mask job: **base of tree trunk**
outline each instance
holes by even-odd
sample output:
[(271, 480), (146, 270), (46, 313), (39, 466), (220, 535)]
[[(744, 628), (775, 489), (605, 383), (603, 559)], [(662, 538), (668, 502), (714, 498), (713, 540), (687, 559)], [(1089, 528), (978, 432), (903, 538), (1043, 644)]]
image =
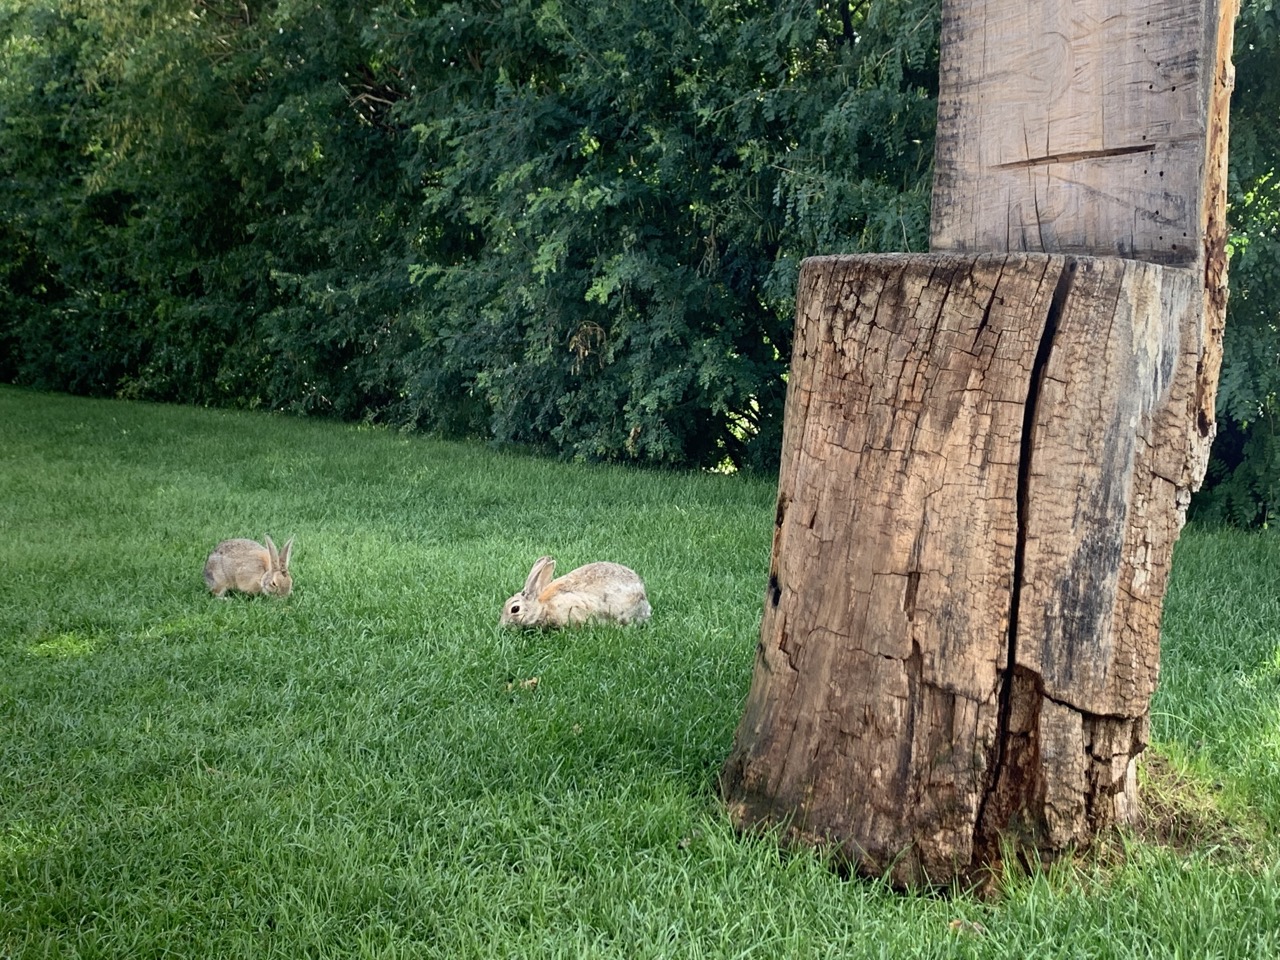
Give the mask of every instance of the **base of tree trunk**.
[(1158, 672), (1160, 611), (1173, 549), (1192, 489), (1202, 475), (1213, 428), (1202, 385), (1217, 380), (1200, 328), (1204, 282), (1194, 271), (1113, 258), (1015, 254), (990, 256), (898, 255), (810, 258), (801, 273), (771, 566), (752, 690), (721, 785), (739, 824), (779, 824), (791, 838), (837, 847), (857, 870), (902, 884), (945, 883), (974, 876), (999, 857), (1002, 841), (1049, 859), (1136, 813), (1134, 762), (1148, 740), (1147, 710)]

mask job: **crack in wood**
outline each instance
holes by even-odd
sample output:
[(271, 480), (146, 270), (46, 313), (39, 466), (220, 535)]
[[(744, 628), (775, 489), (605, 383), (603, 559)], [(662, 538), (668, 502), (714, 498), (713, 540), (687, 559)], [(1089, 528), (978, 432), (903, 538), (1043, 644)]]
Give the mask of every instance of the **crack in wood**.
[[(972, 341), (971, 349), (976, 351), (978, 347), (978, 342), (989, 327), (992, 311), (996, 298), (999, 284), (997, 283), (992, 285), (990, 293), (984, 306), (983, 314), (980, 322), (975, 331)], [(972, 280), (972, 270), (970, 276)]]
[(791, 635), (784, 620), (781, 624), (779, 630), (779, 638), (778, 649), (782, 654), (788, 667), (793, 673), (798, 674), (799, 670), (791, 648)]
[(1041, 689), (1040, 694), (1044, 700), (1079, 714), (1084, 721), (1102, 721), (1114, 723), (1132, 723), (1140, 718), (1128, 714), (1114, 713), (1100, 713), (1092, 712), (1082, 708), (1076, 704), (1062, 698), (1049, 695), (1045, 690)]
[(914, 622), (915, 617), (916, 605), (920, 576), (920, 571), (917, 569), (908, 571), (903, 601), (902, 608), (908, 622)]
[(1154, 152), (1157, 144), (1148, 143), (1119, 147), (1076, 151), (1051, 154), (993, 165), (993, 169), (1019, 169), (1061, 163), (1070, 163), (1098, 159), (1102, 159)]
[[(1012, 735), (1013, 690), (1017, 665), (1018, 635), (1021, 594), (1025, 573), (1025, 559), (1030, 507), (1029, 491), (1036, 425), (1039, 403), (1058, 327), (1075, 278), (1077, 261), (1067, 257), (1055, 285), (1030, 374), (1027, 399), (1024, 406), (1017, 483), (1016, 530), (1007, 640), (1007, 658), (998, 693), (998, 716), (993, 759), (989, 767), (975, 822), (975, 853), (982, 842), (994, 842), (996, 827), (987, 823), (988, 806), (998, 789), (1012, 759), (1007, 748)], [(994, 823), (1004, 822), (1003, 812), (997, 812), (993, 818)]]

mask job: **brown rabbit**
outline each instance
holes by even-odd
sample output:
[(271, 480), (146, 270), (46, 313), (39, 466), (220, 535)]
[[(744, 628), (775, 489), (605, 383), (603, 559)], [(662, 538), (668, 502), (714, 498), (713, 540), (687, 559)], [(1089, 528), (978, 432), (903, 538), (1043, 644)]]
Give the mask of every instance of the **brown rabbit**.
[(293, 544), (293, 537), (286, 541), (282, 550), (278, 552), (271, 538), (266, 536), (266, 546), (249, 539), (238, 538), (221, 541), (208, 558), (203, 573), (205, 582), (215, 597), (223, 598), (228, 590), (237, 590), (250, 594), (264, 594), (283, 598), (289, 596), (292, 590), (292, 578), (288, 568)]
[(596, 621), (608, 621), (624, 624), (648, 621), (652, 612), (642, 580), (633, 570), (613, 562), (595, 562), (579, 567), (552, 581), (555, 564), (553, 557), (545, 556), (538, 559), (532, 567), (522, 591), (508, 599), (499, 618), (502, 625), (556, 628)]

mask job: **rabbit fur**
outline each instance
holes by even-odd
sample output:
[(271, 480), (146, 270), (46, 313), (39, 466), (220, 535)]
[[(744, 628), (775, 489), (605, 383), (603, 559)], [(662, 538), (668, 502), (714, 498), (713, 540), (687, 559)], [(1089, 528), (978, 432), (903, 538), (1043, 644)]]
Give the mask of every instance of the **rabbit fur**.
[(293, 583), (289, 568), (293, 538), (286, 541), (282, 549), (278, 551), (270, 536), (265, 536), (266, 547), (254, 540), (241, 538), (224, 540), (218, 544), (207, 560), (203, 573), (205, 583), (216, 598), (224, 598), (227, 590), (236, 590), (249, 594), (263, 594), (284, 598), (291, 594)]
[(521, 592), (506, 600), (499, 622), (505, 626), (545, 627), (556, 628), (593, 622), (614, 622), (622, 625), (647, 621), (652, 616), (643, 581), (633, 570), (620, 564), (604, 561), (589, 563), (553, 580), (555, 560), (548, 555), (535, 561)]

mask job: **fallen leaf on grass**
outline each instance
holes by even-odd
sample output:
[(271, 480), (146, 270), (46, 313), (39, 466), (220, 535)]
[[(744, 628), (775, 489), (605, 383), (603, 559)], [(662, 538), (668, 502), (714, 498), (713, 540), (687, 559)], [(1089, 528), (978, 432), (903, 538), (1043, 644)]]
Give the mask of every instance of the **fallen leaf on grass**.
[(508, 692), (518, 689), (532, 690), (537, 688), (540, 678), (535, 676), (521, 681), (512, 681), (507, 683), (506, 688)]

